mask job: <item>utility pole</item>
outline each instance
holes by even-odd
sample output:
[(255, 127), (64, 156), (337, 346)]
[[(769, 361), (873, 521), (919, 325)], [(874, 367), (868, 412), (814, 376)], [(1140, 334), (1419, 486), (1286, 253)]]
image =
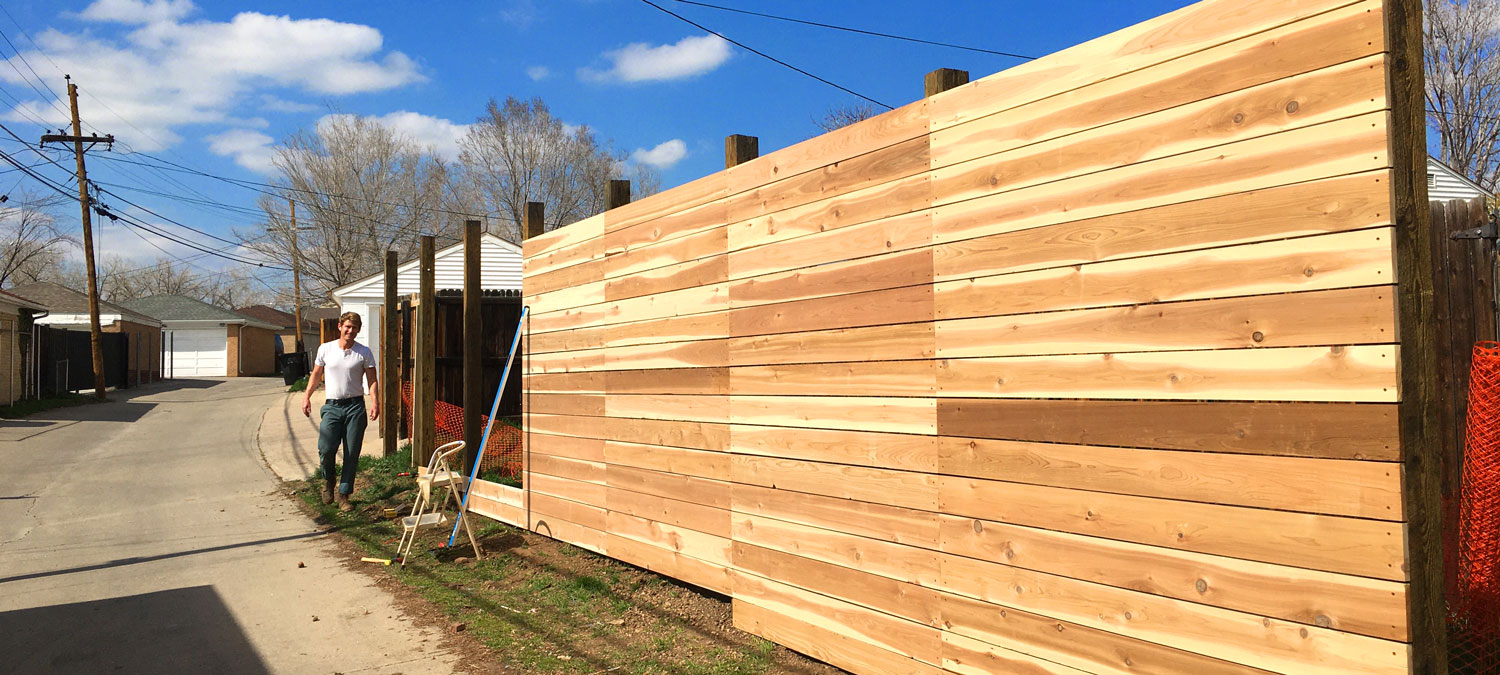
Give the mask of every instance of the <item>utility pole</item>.
[(290, 235), (294, 284), (294, 299), (295, 347), (297, 353), (304, 353), (302, 315), (300, 303), (300, 258), (298, 240), (298, 227), (296, 219), (295, 200), (289, 200), (291, 218)]
[(100, 312), (98, 302), (98, 291), (90, 213), (91, 201), (88, 194), (84, 155), (84, 142), (92, 144), (102, 142), (113, 143), (113, 136), (82, 136), (76, 85), (72, 83), (69, 75), (65, 75), (70, 102), (73, 135), (43, 135), (41, 139), (42, 144), (52, 141), (73, 143), (77, 166), (77, 178), (79, 193), (90, 320), (91, 346), (96, 398), (106, 400), (106, 382), (101, 344)]

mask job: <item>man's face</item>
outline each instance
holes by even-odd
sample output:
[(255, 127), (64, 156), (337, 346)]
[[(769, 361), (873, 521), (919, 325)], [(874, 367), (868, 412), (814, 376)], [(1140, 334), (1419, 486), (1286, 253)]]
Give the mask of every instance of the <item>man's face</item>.
[(345, 340), (352, 340), (359, 334), (360, 327), (349, 321), (344, 321), (339, 324), (340, 337)]

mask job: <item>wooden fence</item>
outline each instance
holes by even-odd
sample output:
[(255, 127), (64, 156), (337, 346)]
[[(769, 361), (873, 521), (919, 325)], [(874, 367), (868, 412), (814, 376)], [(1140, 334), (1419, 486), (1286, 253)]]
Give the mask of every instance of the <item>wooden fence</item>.
[(509, 522), (732, 596), (735, 625), (857, 673), (1342, 673), (1444, 672), (1437, 487), (1434, 335), (1421, 105), (1420, 4), (1410, 0), (1211, 0), (905, 106), (525, 242), (528, 465), (524, 493), (484, 485), (480, 501)]

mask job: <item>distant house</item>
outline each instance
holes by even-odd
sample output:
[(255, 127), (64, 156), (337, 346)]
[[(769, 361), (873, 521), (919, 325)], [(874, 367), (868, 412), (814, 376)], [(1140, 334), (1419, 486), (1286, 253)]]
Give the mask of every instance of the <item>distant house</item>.
[[(128, 335), (128, 380), (132, 382), (150, 382), (160, 378), (162, 363), (162, 323), (151, 316), (114, 303), (99, 301), (101, 331), (107, 333), (123, 333)], [(38, 282), (10, 288), (11, 293), (31, 299), (47, 307), (50, 313), (36, 319), (36, 324), (59, 328), (86, 331), (90, 329), (90, 313), (87, 294), (58, 284), (47, 282)]]
[(125, 308), (156, 318), (163, 326), (165, 371), (168, 377), (225, 377), (269, 375), (275, 373), (275, 338), (278, 325), (181, 295), (161, 295), (123, 302)]
[[(278, 353), (290, 353), (294, 351), (297, 332), (294, 326), (295, 314), (264, 305), (253, 305), (236, 309), (238, 313), (272, 324), (280, 326), (276, 333), (280, 349)], [(319, 335), (318, 322), (308, 317), (305, 310), (301, 330), (304, 349), (309, 355), (309, 364), (319, 344)]]
[(1466, 200), (1482, 197), (1492, 199), (1495, 195), (1484, 190), (1476, 184), (1450, 167), (1429, 155), (1427, 162), (1427, 185), (1430, 201)]
[[(342, 312), (354, 311), (362, 316), (362, 329), (358, 340), (366, 344), (381, 358), (380, 332), (383, 313), (385, 276), (382, 272), (335, 289), (331, 293), (338, 301)], [(522, 282), (521, 248), (490, 233), (481, 237), (481, 266), (480, 285), (483, 290), (520, 290)], [(435, 289), (463, 289), (463, 269), (464, 247), (461, 242), (435, 252)], [(397, 266), (397, 295), (409, 295), (419, 292), (418, 260), (412, 259)]]
[(0, 290), (0, 376), (4, 381), (0, 383), (0, 405), (10, 405), (25, 396), (30, 379), (27, 373), (27, 364), (32, 363), (32, 357), (25, 356), (33, 344), (28, 332), (32, 323), (31, 318), (37, 313), (45, 313), (48, 309), (38, 302), (16, 294)]

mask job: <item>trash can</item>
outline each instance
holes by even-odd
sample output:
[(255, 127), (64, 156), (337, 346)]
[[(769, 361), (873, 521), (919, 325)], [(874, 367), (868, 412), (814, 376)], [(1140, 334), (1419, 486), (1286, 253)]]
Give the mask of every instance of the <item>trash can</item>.
[(285, 384), (291, 385), (307, 374), (306, 354), (302, 352), (279, 354), (277, 361), (281, 371)]

